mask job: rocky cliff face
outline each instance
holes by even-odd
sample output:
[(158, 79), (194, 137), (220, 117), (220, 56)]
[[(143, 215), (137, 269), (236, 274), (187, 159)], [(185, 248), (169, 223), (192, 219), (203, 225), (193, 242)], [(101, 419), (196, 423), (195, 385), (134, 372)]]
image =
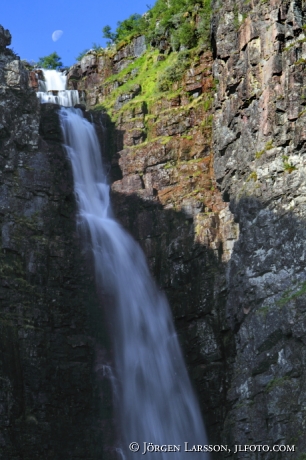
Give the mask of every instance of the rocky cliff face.
[[(227, 417), (226, 430), (230, 439), (240, 444), (257, 443), (291, 443), (297, 446), (298, 454), (286, 454), (286, 458), (304, 458), (306, 450), (304, 433), (306, 395), (305, 390), (305, 207), (305, 56), (306, 44), (304, 19), (306, 10), (304, 2), (271, 0), (270, 2), (254, 1), (249, 2), (227, 1), (220, 3), (215, 15), (214, 28), (215, 55), (214, 74), (219, 81), (215, 102), (214, 134), (215, 174), (224, 198), (231, 203), (230, 207), (240, 228), (240, 235), (227, 268), (228, 297), (226, 304), (227, 319), (235, 333), (237, 355), (233, 365), (234, 373), (228, 397), (232, 407)], [(274, 452), (264, 458), (278, 458)], [(237, 458), (248, 458), (242, 452)]]
[[(158, 49), (148, 50), (142, 36), (119, 50), (102, 53), (89, 53), (69, 71), (69, 88), (78, 89), (98, 130), (112, 183), (112, 197), (116, 214), (125, 227), (136, 237), (147, 255), (152, 272), (169, 299), (191, 377), (196, 389), (212, 442), (226, 444), (284, 444), (295, 445), (295, 453), (264, 453), (266, 459), (290, 458), (302, 460), (306, 454), (304, 432), (306, 403), (305, 378), (305, 303), (306, 297), (305, 254), (304, 118), (305, 108), (304, 68), (306, 64), (304, 25), (305, 5), (302, 1), (216, 0), (213, 4), (212, 38), (213, 54), (201, 47), (177, 61), (165, 41)], [(45, 106), (41, 114), (34, 95), (27, 87), (27, 76), (18, 59), (6, 48), (9, 34), (1, 29), (0, 39), (3, 98), (14, 110), (1, 112), (1, 186), (0, 220), (2, 231), (1, 271), (3, 278), (0, 294), (4, 307), (1, 311), (3, 357), (0, 394), (3, 458), (22, 458), (18, 445), (26, 446), (26, 459), (41, 458), (52, 447), (50, 458), (99, 458), (99, 429), (104, 433), (104, 445), (111, 445), (112, 439), (105, 426), (111, 415), (109, 386), (99, 386), (90, 372), (94, 365), (93, 351), (106, 362), (105, 339), (90, 327), (86, 299), (89, 295), (96, 324), (102, 324), (90, 270), (90, 262), (84, 253), (74, 225), (75, 211), (70, 170), (59, 144), (61, 140), (55, 108)], [(176, 81), (158, 80), (158, 75), (175, 66), (183, 69)], [(247, 451), (230, 456), (241, 459), (254, 458)], [(165, 89), (153, 92), (156, 84)], [(98, 403), (104, 407), (102, 414), (97, 409)], [(32, 74), (32, 86), (38, 85)]]
[(107, 429), (101, 432), (109, 406), (105, 399), (104, 413), (100, 414), (99, 405), (109, 388), (107, 382), (98, 385), (94, 377), (95, 351), (102, 350), (103, 339), (89, 325), (91, 315), (100, 315), (89, 263), (85, 256), (75, 224), (75, 205), (70, 167), (60, 143), (62, 139), (56, 113), (58, 107), (45, 105), (41, 111), (34, 91), (28, 87), (28, 74), (21, 62), (6, 46), (10, 44), (10, 33), (0, 27), (0, 73), (1, 89), (0, 132), (0, 220), (1, 236), (0, 271), (0, 458), (4, 460), (13, 459), (61, 459), (65, 458), (92, 459), (101, 458), (103, 436), (107, 435)]
[[(228, 382), (231, 371), (229, 366), (234, 354), (234, 345), (232, 333), (226, 323), (224, 304), (226, 295), (225, 266), (230, 257), (234, 242), (238, 236), (238, 227), (217, 188), (213, 170), (212, 137), (212, 100), (214, 89), (211, 52), (200, 49), (182, 76), (181, 81), (173, 84), (174, 94), (170, 92), (148, 98), (144, 85), (148, 82), (137, 79), (143, 72), (143, 62), (157, 67), (168, 58), (158, 52), (150, 53), (143, 48), (140, 56), (134, 52), (135, 47), (132, 43), (126, 50), (111, 57), (88, 54), (69, 71), (70, 87), (85, 91), (88, 110), (95, 107), (101, 110), (108, 106), (111, 119), (97, 110), (92, 112), (98, 131), (108, 131), (109, 143), (102, 146), (111, 163), (112, 189), (112, 199), (115, 213), (123, 224), (141, 244), (147, 256), (153, 275), (168, 296), (191, 376), (198, 394), (211, 439), (219, 443), (227, 407), (226, 397)], [(127, 82), (131, 85), (126, 89)]]

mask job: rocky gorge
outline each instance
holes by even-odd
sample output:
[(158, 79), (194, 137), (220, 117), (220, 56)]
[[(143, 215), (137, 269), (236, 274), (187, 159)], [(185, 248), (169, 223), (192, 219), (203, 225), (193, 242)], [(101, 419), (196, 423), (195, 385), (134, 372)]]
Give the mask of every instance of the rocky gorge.
[[(295, 452), (237, 453), (216, 454), (216, 458), (306, 459), (305, 431), (306, 418), (305, 361), (305, 333), (306, 321), (304, 140), (306, 43), (304, 2), (281, 0), (259, 1), (226, 0), (212, 2), (211, 49), (204, 46), (184, 55), (185, 66), (179, 79), (173, 82), (160, 82), (158, 75), (177, 62), (167, 39), (149, 46), (142, 35), (111, 51), (89, 52), (68, 71), (69, 88), (79, 90), (85, 116), (95, 124), (109, 173), (114, 213), (126, 229), (137, 239), (146, 254), (153, 275), (169, 300), (188, 369), (197, 394), (211, 443), (233, 445), (295, 445)], [(38, 87), (35, 71), (28, 72), (21, 61), (8, 47), (11, 34), (1, 27), (0, 34), (1, 119), (0, 124), (0, 223), (2, 233), (0, 263), (1, 273), (0, 459), (82, 459), (115, 458), (115, 437), (109, 371), (112, 355), (101, 302), (95, 287), (91, 258), (75, 223), (76, 208), (70, 166), (63, 149), (56, 104), (39, 105), (35, 93)], [(97, 369), (97, 357), (105, 364)], [(158, 83), (160, 92), (150, 91)]]

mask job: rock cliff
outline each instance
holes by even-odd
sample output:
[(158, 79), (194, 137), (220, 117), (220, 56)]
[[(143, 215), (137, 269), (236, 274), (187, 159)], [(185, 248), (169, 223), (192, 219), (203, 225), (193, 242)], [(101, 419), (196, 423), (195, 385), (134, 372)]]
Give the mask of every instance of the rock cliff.
[[(153, 274), (168, 296), (191, 375), (199, 396), (211, 438), (218, 442), (224, 421), (227, 403), (225, 399), (230, 371), (228, 367), (234, 352), (233, 336), (226, 323), (224, 314), (225, 284), (225, 262), (229, 260), (233, 245), (238, 236), (238, 227), (216, 186), (213, 169), (212, 138), (212, 103), (215, 84), (212, 75), (213, 58), (210, 51), (202, 48), (190, 59), (180, 81), (172, 84), (167, 92), (148, 94), (148, 78), (156, 81), (156, 70), (160, 70), (173, 63), (173, 55), (165, 56), (157, 50), (146, 50), (145, 46), (141, 50), (132, 44), (123, 52), (109, 56), (88, 53), (69, 73), (71, 87), (85, 93), (88, 109), (96, 108), (92, 113), (97, 127), (101, 132), (101, 122), (109, 133), (109, 144), (103, 146), (111, 164), (113, 206), (119, 219), (140, 243), (146, 253)], [(146, 75), (150, 64), (153, 69), (153, 75)], [(106, 108), (110, 118), (107, 123)], [(140, 56), (133, 51), (139, 49)]]
[[(305, 270), (305, 189), (304, 140), (306, 40), (304, 21), (306, 11), (305, 2), (284, 0), (214, 0), (211, 35), (212, 52), (204, 46), (173, 53), (167, 39), (148, 48), (143, 36), (120, 48), (88, 53), (69, 72), (69, 87), (78, 90), (87, 109), (86, 115), (96, 124), (112, 184), (112, 200), (117, 217), (139, 242), (146, 253), (152, 272), (169, 299), (189, 371), (201, 404), (211, 443), (232, 445), (237, 444), (295, 445), (295, 453), (264, 453), (266, 460), (282, 458), (303, 459), (306, 454), (304, 432), (306, 403), (305, 374), (306, 281)], [(21, 458), (20, 442), (26, 447), (26, 459), (40, 458), (60, 440), (50, 458), (98, 458), (103, 447), (98, 439), (101, 429), (105, 447), (113, 445), (111, 431), (105, 428), (107, 420), (112, 420), (110, 389), (106, 380), (99, 381), (93, 374), (94, 356), (108, 359), (105, 335), (90, 326), (101, 312), (92, 279), (90, 259), (82, 247), (74, 222), (75, 210), (70, 169), (60, 145), (61, 139), (56, 113), (59, 108), (46, 105), (40, 110), (21, 63), (5, 46), (9, 43), (9, 33), (0, 29), (2, 99), (13, 111), (2, 110), (0, 131), (1, 153), (1, 173), (0, 221), (2, 232), (1, 273), (3, 278), (0, 296), (4, 306), (1, 310), (1, 332), (3, 352), (0, 398), (3, 433), (0, 438), (5, 454), (2, 458)], [(259, 455), (241, 452), (226, 456), (239, 459), (263, 458)], [(32, 73), (31, 87), (37, 87), (37, 81)], [(90, 298), (91, 310), (87, 311), (86, 298)]]
[[(241, 2), (225, 1), (216, 6), (213, 28), (215, 49), (214, 76), (220, 82), (215, 96), (214, 133), (214, 171), (224, 198), (231, 203), (230, 207), (240, 228), (240, 234), (227, 267), (227, 280), (228, 296), (226, 304), (226, 314), (235, 336), (237, 354), (233, 366), (234, 372), (228, 396), (232, 406), (225, 425), (229, 438), (236, 443), (296, 444), (298, 454), (286, 454), (287, 458), (304, 458), (306, 448), (303, 434), (305, 418), (305, 264), (304, 260), (305, 246), (305, 119), (305, 29), (304, 20), (306, 11), (304, 2), (272, 0), (268, 2), (259, 1)], [(264, 458), (278, 458), (274, 452)], [(237, 458), (247, 458), (243, 453)]]
[[(0, 132), (0, 215), (1, 238), (0, 271), (0, 458), (4, 460), (15, 459), (96, 459), (101, 458), (102, 436), (107, 437), (107, 429), (102, 429), (106, 419), (110, 420), (109, 396), (102, 398), (110, 389), (107, 382), (101, 383), (94, 372), (97, 351), (103, 352), (103, 333), (92, 328), (92, 317), (98, 317), (99, 311), (89, 260), (85, 255), (75, 223), (75, 206), (71, 171), (61, 144), (62, 139), (55, 106), (46, 105), (40, 109), (35, 92), (28, 87), (28, 74), (19, 58), (6, 46), (10, 44), (10, 33), (0, 27), (0, 82), (1, 87)], [(103, 415), (98, 409), (103, 398), (105, 406)]]

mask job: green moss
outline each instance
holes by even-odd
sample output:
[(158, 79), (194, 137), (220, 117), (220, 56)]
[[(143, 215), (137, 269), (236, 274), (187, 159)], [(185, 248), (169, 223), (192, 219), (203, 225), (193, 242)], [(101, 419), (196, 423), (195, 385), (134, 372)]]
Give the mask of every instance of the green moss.
[(172, 169), (175, 165), (170, 162), (166, 163), (163, 167), (165, 170), (170, 169)]
[(288, 376), (284, 376), (286, 377), (276, 378), (272, 379), (267, 385), (265, 388), (265, 392), (270, 392), (275, 388), (280, 387), (287, 383), (290, 380)]
[(285, 47), (283, 51), (286, 52), (284, 51), (288, 51), (296, 45), (298, 45), (302, 43), (305, 43), (306, 42), (306, 38), (301, 39), (297, 40), (293, 43), (292, 43), (286, 47)]
[(301, 283), (294, 289), (289, 289), (285, 291), (284, 292), (282, 296), (276, 303), (276, 305), (282, 306), (286, 305), (289, 301), (293, 300), (305, 294), (306, 294), (306, 281)]
[[(158, 50), (149, 50), (124, 69), (121, 72), (106, 79), (104, 85), (116, 81), (122, 83), (118, 88), (114, 89), (108, 97), (102, 103), (95, 106), (95, 110), (103, 110), (110, 111), (113, 117), (114, 121), (119, 118), (124, 111), (131, 109), (134, 105), (145, 101), (149, 106), (156, 102), (156, 101), (165, 97), (165, 93), (159, 90), (156, 84), (159, 77), (164, 71), (176, 61), (178, 53), (173, 53), (163, 61), (157, 61), (156, 59), (159, 53)], [(115, 112), (114, 107), (117, 98), (122, 94), (130, 92), (136, 84), (141, 84), (142, 92), (131, 101), (126, 104), (120, 109)], [(137, 74), (133, 77), (130, 76), (132, 72), (136, 67), (138, 70)], [(125, 83), (124, 81), (128, 75), (129, 77)]]
[(255, 153), (255, 158), (258, 159), (265, 153), (265, 149), (263, 149)]
[(269, 140), (271, 141), (268, 141), (265, 145), (264, 149), (261, 150), (255, 153), (255, 158), (258, 159), (267, 151), (272, 149), (273, 147), (273, 140)]
[(160, 143), (163, 145), (165, 145), (173, 138), (170, 136), (162, 136), (160, 139)]
[(259, 314), (263, 315), (266, 320), (266, 318), (268, 313), (270, 309), (270, 306), (264, 305), (265, 306), (261, 306), (257, 311)]
[(302, 58), (301, 58), (295, 62), (294, 65), (306, 64), (306, 59)]
[(201, 122), (200, 126), (204, 128), (211, 127), (213, 123), (213, 114), (209, 114), (209, 115), (205, 117), (203, 121)]
[(257, 174), (254, 170), (248, 177), (246, 181), (247, 182), (252, 181), (250, 180), (254, 181), (257, 181)]

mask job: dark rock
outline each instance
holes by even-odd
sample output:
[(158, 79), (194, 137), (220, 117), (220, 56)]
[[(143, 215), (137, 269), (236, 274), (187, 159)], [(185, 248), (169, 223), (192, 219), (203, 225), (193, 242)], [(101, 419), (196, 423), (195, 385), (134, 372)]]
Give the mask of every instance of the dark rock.
[(10, 30), (4, 29), (0, 24), (0, 49), (2, 50), (4, 49), (11, 44), (11, 35), (9, 31)]
[[(94, 372), (94, 367), (106, 363), (107, 356), (101, 337), (104, 333), (99, 301), (96, 294), (90, 259), (86, 256), (75, 222), (76, 209), (71, 170), (61, 143), (62, 138), (57, 115), (58, 107), (47, 104), (40, 107), (35, 92), (28, 85), (29, 76), (21, 61), (11, 53), (3, 55), (0, 63), (1, 103), (0, 120), (0, 335), (0, 459), (54, 459), (83, 458), (95, 460), (103, 455), (101, 432), (105, 443), (111, 446), (110, 430), (101, 426), (112, 425), (110, 382)], [(10, 34), (0, 28), (0, 46), (10, 44)], [(102, 328), (99, 332), (90, 327), (98, 321)], [(95, 363), (99, 349), (105, 360)], [(101, 415), (99, 411), (100, 402), (109, 416)]]

